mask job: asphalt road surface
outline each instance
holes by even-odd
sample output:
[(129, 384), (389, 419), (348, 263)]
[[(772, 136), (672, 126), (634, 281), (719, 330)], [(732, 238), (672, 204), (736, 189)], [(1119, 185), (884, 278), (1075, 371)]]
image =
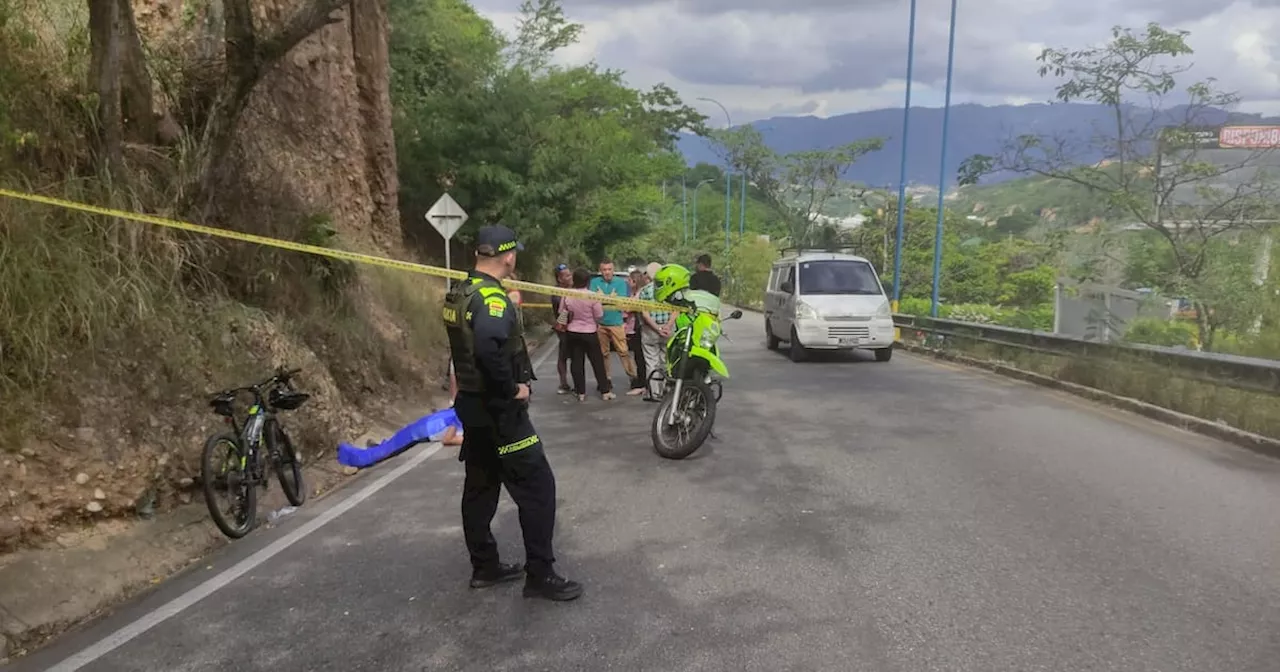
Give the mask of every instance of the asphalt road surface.
[[(450, 453), (417, 449), (375, 469), (338, 494), (308, 506), (277, 529), (262, 530), (101, 621), (12, 666), (15, 671), (51, 669), (70, 656), (88, 670), (390, 671), (451, 670), (815, 670), (892, 672), (1073, 670), (1275, 672), (1280, 662), (1280, 464), (1217, 442), (1021, 383), (903, 355), (883, 365), (862, 357), (822, 357), (799, 366), (763, 348), (761, 318), (751, 314), (730, 326), (724, 349), (734, 377), (726, 383), (715, 441), (692, 460), (664, 462), (649, 449), (651, 405), (632, 398), (580, 404), (554, 394), (553, 362), (542, 367), (534, 414), (557, 472), (561, 504), (557, 537), (562, 570), (588, 587), (580, 602), (556, 604), (522, 598), (519, 584), (471, 592), (459, 521), (460, 466)], [(515, 511), (505, 497), (495, 528), (508, 560), (523, 559)]]

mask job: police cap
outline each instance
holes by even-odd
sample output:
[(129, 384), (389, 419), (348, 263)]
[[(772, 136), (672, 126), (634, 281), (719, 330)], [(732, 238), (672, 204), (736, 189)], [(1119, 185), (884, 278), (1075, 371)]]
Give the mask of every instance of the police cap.
[(499, 224), (479, 228), (476, 239), (476, 251), (478, 255), (491, 257), (513, 251), (523, 251), (524, 247), (517, 239), (515, 232), (505, 225)]

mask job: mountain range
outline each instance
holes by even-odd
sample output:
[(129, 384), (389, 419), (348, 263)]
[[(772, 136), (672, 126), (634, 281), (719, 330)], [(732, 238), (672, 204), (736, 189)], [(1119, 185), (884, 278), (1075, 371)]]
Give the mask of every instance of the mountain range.
[[(960, 162), (975, 154), (996, 154), (1011, 138), (1024, 134), (1058, 137), (1088, 137), (1114, 123), (1111, 107), (1078, 103), (985, 106), (976, 104), (952, 105), (950, 116), (945, 174), (947, 187), (954, 186)], [(830, 117), (775, 117), (751, 123), (761, 133), (767, 145), (779, 153), (834, 147), (864, 138), (885, 137), (885, 148), (861, 158), (844, 174), (845, 179), (879, 187), (896, 187), (899, 177), (903, 113), (900, 108), (865, 111)], [(907, 178), (908, 184), (937, 185), (942, 145), (943, 112), (942, 108), (911, 108), (907, 158)], [(679, 147), (690, 166), (702, 162), (719, 165), (723, 162), (708, 139), (687, 134), (679, 140)], [(1256, 115), (1210, 110), (1199, 119), (1204, 123), (1276, 124), (1280, 121)], [(1184, 107), (1157, 113), (1167, 124), (1186, 117)], [(1080, 161), (1092, 163), (1107, 158), (1100, 152), (1080, 155)], [(983, 182), (998, 182), (1017, 175), (994, 175)]]

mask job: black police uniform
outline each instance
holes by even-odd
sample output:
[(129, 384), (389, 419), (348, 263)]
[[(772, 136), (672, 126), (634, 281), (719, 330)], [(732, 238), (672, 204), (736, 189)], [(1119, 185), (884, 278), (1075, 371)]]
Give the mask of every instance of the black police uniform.
[[(520, 567), (501, 564), (491, 525), (497, 507), (501, 488), (504, 484), (518, 507), (526, 552), (526, 595), (570, 600), (581, 594), (581, 586), (555, 574), (553, 540), (556, 503), (556, 482), (539, 436), (529, 418), (527, 401), (515, 400), (519, 383), (527, 384), (534, 378), (517, 307), (511, 303), (497, 278), (473, 270), (447, 294), (443, 311), (458, 390), (454, 408), (465, 432), (458, 460), (465, 462), (465, 479), (461, 504), (464, 533), (473, 568), (472, 587), (481, 587), (519, 578)], [(484, 227), (477, 240), (481, 253), (499, 254), (519, 248), (513, 232), (505, 227)]]

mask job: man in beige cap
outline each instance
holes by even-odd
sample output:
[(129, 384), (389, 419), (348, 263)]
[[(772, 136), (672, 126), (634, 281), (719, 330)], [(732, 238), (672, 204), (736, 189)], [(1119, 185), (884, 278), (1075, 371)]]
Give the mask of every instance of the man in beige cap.
[[(653, 311), (638, 313), (641, 322), (640, 326), (643, 355), (650, 382), (655, 372), (665, 372), (665, 343), (670, 334), (672, 322), (672, 314), (667, 311)], [(637, 297), (642, 300), (654, 301), (654, 278), (661, 267), (660, 263), (652, 262), (646, 268), (646, 285), (639, 290)], [(645, 401), (658, 401), (661, 393), (661, 387), (658, 383), (649, 382)]]

